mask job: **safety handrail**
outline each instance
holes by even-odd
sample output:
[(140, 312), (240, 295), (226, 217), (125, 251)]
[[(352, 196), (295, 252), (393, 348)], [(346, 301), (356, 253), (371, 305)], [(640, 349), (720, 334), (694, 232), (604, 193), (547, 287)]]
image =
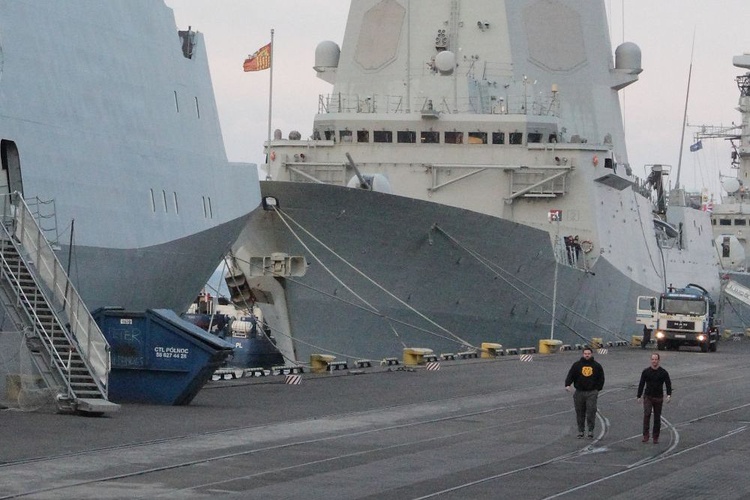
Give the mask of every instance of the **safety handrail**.
[(108, 375), (111, 367), (109, 345), (100, 329), (89, 312), (76, 289), (69, 279), (53, 250), (20, 194), (16, 192), (9, 195), (2, 195), (9, 200), (3, 205), (9, 209), (4, 211), (4, 221), (7, 213), (14, 222), (12, 229), (13, 236), (19, 241), (28, 258), (33, 264), (37, 277), (42, 281), (49, 291), (48, 299), (56, 314), (65, 318), (70, 332), (76, 340), (79, 351), (101, 391), (107, 397)]

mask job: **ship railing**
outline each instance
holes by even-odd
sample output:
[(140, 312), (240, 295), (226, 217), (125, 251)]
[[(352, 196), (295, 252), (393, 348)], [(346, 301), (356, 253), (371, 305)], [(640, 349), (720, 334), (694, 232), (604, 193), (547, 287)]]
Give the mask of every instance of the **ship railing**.
[(342, 186), (346, 185), (348, 181), (347, 170), (348, 166), (343, 163), (303, 162), (289, 162), (285, 164), (290, 172), (290, 179), (292, 182), (309, 183), (322, 183)]
[(424, 97), (412, 98), (408, 106), (405, 96), (400, 95), (354, 94), (335, 93), (319, 95), (318, 114), (354, 114), (369, 113), (392, 114), (405, 114), (422, 112), (426, 109), (437, 114), (495, 114), (514, 115), (559, 116), (559, 105), (555, 94), (493, 96), (495, 95), (478, 95), (459, 99), (454, 103), (444, 99), (432, 100)]
[(105, 396), (107, 395), (107, 381), (111, 366), (109, 344), (74, 286), (70, 281), (64, 269), (21, 195), (16, 192), (9, 195), (3, 195), (9, 208), (10, 218), (4, 218), (5, 226), (17, 240), (25, 254), (25, 258), (32, 263), (37, 279), (41, 280), (48, 292), (48, 299), (58, 316), (65, 319), (69, 330), (77, 342), (79, 350), (92, 375)]
[(589, 271), (588, 261), (585, 257), (585, 254), (579, 243), (573, 241), (573, 236), (561, 236), (557, 235), (554, 239), (553, 252), (556, 260), (558, 264), (566, 266), (587, 272)]

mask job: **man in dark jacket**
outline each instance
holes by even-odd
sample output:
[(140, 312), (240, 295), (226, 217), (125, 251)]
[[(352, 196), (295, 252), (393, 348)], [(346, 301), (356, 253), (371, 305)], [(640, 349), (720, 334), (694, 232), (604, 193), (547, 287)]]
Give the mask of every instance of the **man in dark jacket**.
[(657, 444), (659, 440), (661, 419), (661, 413), (664, 400), (664, 386), (666, 386), (667, 402), (671, 400), (672, 389), (670, 376), (666, 370), (660, 366), (660, 356), (657, 352), (651, 355), (651, 361), (650, 366), (643, 370), (637, 390), (637, 399), (639, 403), (643, 394), (643, 406), (644, 410), (643, 421), (643, 438), (642, 442), (646, 443), (649, 439), (649, 430), (652, 411), (654, 416), (653, 429), (653, 443)]
[(593, 359), (593, 351), (589, 346), (583, 349), (583, 357), (572, 365), (565, 380), (566, 391), (571, 392), (571, 384), (576, 389), (573, 397), (578, 429), (578, 439), (583, 438), (586, 424), (588, 429), (588, 437), (593, 439), (597, 406), (598, 393), (603, 389), (605, 378), (604, 371), (601, 365)]

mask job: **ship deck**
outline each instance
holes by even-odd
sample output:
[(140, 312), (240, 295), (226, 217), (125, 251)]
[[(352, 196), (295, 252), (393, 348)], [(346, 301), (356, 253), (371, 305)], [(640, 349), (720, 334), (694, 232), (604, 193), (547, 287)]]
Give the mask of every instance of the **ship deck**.
[(750, 445), (750, 380), (747, 369), (750, 340), (721, 342), (717, 354), (688, 350), (662, 352), (662, 365), (671, 373), (674, 389), (673, 401), (664, 407), (661, 443), (641, 443), (642, 410), (634, 398), (641, 370), (648, 366), (649, 352), (629, 347), (614, 347), (595, 355), (606, 371), (606, 385), (600, 396), (595, 439), (577, 440), (572, 398), (562, 387), (568, 368), (581, 354), (577, 351), (532, 356), (531, 362), (517, 356), (440, 362), (440, 370), (405, 369), (401, 366), (377, 366), (366, 369), (302, 375), (300, 385), (285, 384), (285, 376), (253, 377), (209, 382), (188, 406), (123, 405), (121, 412), (98, 418), (40, 412), (1, 411), (0, 498), (60, 499), (65, 498), (261, 498), (266, 499), (475, 498), (747, 498), (750, 494), (750, 480), (743, 470)]

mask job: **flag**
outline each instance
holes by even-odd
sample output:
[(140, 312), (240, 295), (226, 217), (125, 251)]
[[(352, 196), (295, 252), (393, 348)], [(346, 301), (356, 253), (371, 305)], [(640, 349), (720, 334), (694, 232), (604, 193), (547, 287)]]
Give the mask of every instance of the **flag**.
[(701, 140), (698, 140), (696, 143), (690, 146), (690, 152), (695, 152), (702, 149), (702, 144)]
[(271, 43), (270, 43), (258, 49), (254, 54), (251, 55), (244, 61), (243, 68), (245, 72), (258, 71), (270, 68), (271, 60)]

